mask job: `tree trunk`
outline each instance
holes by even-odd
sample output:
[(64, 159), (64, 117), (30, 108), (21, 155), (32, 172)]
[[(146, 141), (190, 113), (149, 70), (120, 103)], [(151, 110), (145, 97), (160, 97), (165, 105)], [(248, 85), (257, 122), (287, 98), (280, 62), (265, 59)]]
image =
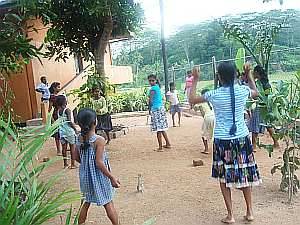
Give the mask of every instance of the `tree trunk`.
[(96, 40), (94, 52), (95, 64), (95, 68), (97, 73), (101, 76), (105, 76), (105, 72), (104, 67), (105, 62), (104, 62), (106, 50), (110, 39), (113, 27), (113, 21), (111, 16), (107, 16), (106, 18), (105, 16), (104, 28), (101, 37), (98, 39), (100, 40)]

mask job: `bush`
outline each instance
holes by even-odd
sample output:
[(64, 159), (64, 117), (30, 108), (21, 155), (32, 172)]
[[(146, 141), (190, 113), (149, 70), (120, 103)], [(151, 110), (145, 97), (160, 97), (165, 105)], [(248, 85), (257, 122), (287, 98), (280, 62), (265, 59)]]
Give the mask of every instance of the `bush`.
[[(13, 225), (17, 224), (26, 225), (39, 225), (43, 224), (49, 220), (60, 215), (67, 215), (66, 224), (71, 224), (72, 209), (65, 209), (66, 205), (80, 200), (80, 195), (74, 191), (70, 190), (66, 190), (61, 193), (52, 194), (51, 190), (58, 180), (59, 176), (55, 175), (43, 181), (40, 177), (44, 171), (53, 161), (42, 164), (37, 163), (33, 160), (43, 146), (44, 142), (57, 130), (59, 124), (58, 120), (54, 125), (50, 125), (50, 116), (47, 125), (43, 128), (34, 129), (27, 131), (20, 135), (15, 130), (11, 128), (13, 126), (10, 118), (0, 118), (0, 225)], [(72, 224), (77, 224), (76, 218)]]
[(144, 89), (143, 92), (136, 92), (138, 91), (133, 92), (129, 92), (120, 94), (116, 94), (109, 96), (108, 96), (107, 100), (109, 111), (109, 112), (113, 114), (116, 113), (125, 112), (144, 111), (148, 110), (148, 93), (147, 89)]

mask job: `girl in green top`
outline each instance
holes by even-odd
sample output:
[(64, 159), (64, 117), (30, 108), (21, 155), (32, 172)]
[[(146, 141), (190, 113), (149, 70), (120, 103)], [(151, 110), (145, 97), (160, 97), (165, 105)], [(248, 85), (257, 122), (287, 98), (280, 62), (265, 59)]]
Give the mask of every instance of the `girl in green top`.
[(98, 89), (94, 89), (93, 92), (93, 99), (92, 106), (97, 115), (97, 122), (96, 131), (101, 130), (102, 130), (105, 132), (107, 140), (107, 144), (109, 144), (111, 140), (109, 132), (113, 130), (111, 117), (108, 111), (107, 103), (102, 91), (101, 91)]

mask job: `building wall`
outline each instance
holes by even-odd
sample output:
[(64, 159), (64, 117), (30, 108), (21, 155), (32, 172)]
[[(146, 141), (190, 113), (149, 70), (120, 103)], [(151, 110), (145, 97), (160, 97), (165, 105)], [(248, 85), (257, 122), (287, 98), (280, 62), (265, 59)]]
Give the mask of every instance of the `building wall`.
[[(71, 56), (66, 62), (58, 62), (53, 59), (40, 58), (41, 62), (37, 59), (33, 59), (29, 65), (27, 65), (21, 73), (12, 76), (10, 81), (11, 87), (15, 95), (15, 99), (13, 102), (13, 107), (19, 121), (24, 122), (29, 119), (36, 118), (41, 116), (41, 94), (36, 92), (35, 93), (35, 88), (40, 81), (40, 76), (46, 76), (50, 85), (54, 81), (60, 82), (62, 87), (68, 84), (62, 91), (63, 93), (67, 93), (71, 90), (80, 87), (86, 80), (82, 74), (78, 76), (76, 72), (75, 58)], [(131, 81), (132, 74), (131, 69), (125, 68), (112, 68), (112, 61), (111, 57), (110, 46), (108, 46), (106, 52), (105, 58), (106, 72), (109, 79), (113, 84), (119, 84), (125, 81)], [(28, 21), (29, 25), (33, 25), (38, 32), (29, 32), (28, 36), (37, 47), (40, 47), (45, 37), (48, 28), (43, 26), (42, 22), (37, 19)], [(75, 103), (73, 103), (73, 97), (69, 97), (70, 108), (75, 108)], [(90, 63), (84, 62), (84, 69)], [(116, 75), (123, 76), (118, 80)]]
[(12, 105), (14, 114), (14, 118), (15, 122), (25, 122), (25, 121), (30, 119), (35, 118), (38, 116), (38, 107), (35, 96), (35, 90), (34, 90), (31, 67), (31, 63), (30, 65), (25, 66), (22, 72), (15, 74), (11, 74), (9, 82), (10, 88), (13, 90), (14, 94), (14, 100), (12, 101)]

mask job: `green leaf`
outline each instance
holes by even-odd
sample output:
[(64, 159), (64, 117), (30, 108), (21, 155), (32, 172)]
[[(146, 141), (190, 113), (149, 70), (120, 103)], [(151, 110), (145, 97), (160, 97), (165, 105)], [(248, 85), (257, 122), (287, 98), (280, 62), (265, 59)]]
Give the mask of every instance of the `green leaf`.
[(155, 218), (150, 218), (152, 219), (149, 219), (142, 224), (144, 225), (151, 225), (155, 224), (156, 220)]
[(245, 63), (245, 49), (243, 48), (239, 48), (236, 55), (235, 63), (237, 68), (240, 73), (244, 72), (243, 71), (243, 66)]

